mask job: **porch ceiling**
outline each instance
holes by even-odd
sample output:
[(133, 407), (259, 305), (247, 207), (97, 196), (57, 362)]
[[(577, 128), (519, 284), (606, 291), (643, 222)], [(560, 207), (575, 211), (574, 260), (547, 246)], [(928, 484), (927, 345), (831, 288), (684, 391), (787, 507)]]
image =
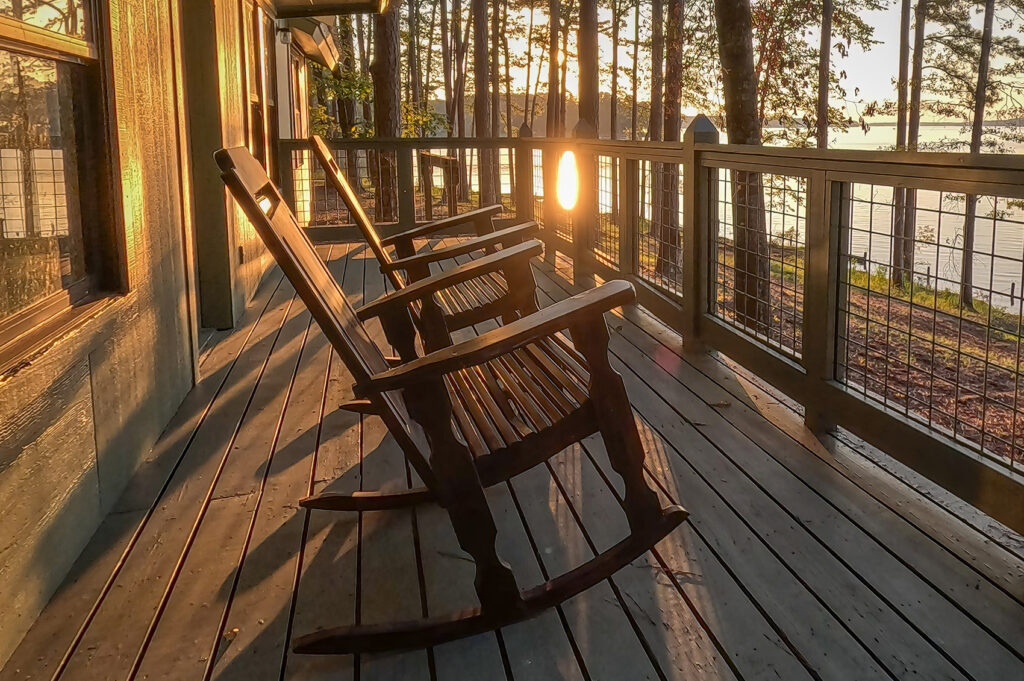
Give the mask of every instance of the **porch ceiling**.
[(278, 18), (291, 18), (324, 15), (353, 14), (360, 13), (379, 13), (387, 4), (389, 0), (273, 0)]

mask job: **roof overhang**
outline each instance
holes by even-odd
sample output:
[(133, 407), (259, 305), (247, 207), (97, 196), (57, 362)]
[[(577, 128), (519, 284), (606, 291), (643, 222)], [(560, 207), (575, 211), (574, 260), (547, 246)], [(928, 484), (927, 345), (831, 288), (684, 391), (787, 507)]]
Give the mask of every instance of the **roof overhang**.
[(317, 16), (322, 15), (336, 15), (383, 12), (390, 0), (272, 0), (276, 10), (276, 17), (282, 19)]
[(326, 67), (329, 71), (333, 71), (337, 68), (339, 59), (339, 51), (334, 39), (333, 33), (329, 25), (318, 19), (310, 17), (308, 18), (294, 18), (286, 20), (284, 24), (291, 32), (294, 43), (308, 58)]

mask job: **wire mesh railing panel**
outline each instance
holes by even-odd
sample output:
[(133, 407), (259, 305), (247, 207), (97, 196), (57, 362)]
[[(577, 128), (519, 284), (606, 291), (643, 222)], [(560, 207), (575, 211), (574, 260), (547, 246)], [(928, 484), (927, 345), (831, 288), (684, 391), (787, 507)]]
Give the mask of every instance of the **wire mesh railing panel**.
[(979, 196), (936, 190), (910, 190), (884, 185), (853, 183), (844, 190), (841, 244), (837, 379), (865, 399), (893, 409), (1007, 465), (1019, 466), (1024, 460), (1024, 400), (1021, 371), (1022, 281), (1024, 277), (1024, 201), (1000, 196)]
[(460, 212), (473, 208), (489, 205), (500, 204), (503, 208), (498, 217), (512, 217), (515, 213), (514, 188), (514, 163), (511, 149), (482, 147), (465, 150), (466, 166), (468, 175), (466, 188), (460, 195)]
[(544, 154), (542, 149), (530, 149), (533, 205), (533, 209), (534, 219), (543, 230), (544, 227), (545, 193), (544, 160)]
[(683, 181), (683, 164), (644, 160), (639, 163), (640, 183), (638, 201), (639, 214), (637, 218), (635, 249), (635, 271), (638, 277), (655, 285), (676, 296), (680, 296), (682, 292), (682, 269)]
[(618, 157), (597, 155), (597, 201), (598, 213), (596, 225), (597, 232), (593, 238), (593, 250), (596, 258), (607, 265), (617, 268), (619, 264), (619, 244), (620, 234), (618, 217), (620, 208), (619, 183), (620, 166)]
[(717, 168), (711, 175), (713, 202), (709, 241), (711, 288), (708, 301), (711, 313), (736, 328), (778, 351), (797, 359), (801, 358), (802, 346), (807, 200), (807, 181), (805, 177), (775, 173), (763, 173)]
[[(376, 222), (394, 222), (397, 218), (397, 171), (394, 151), (349, 148), (332, 150), (342, 172), (360, 200), (368, 216)], [(353, 218), (332, 183), (328, 181), (324, 170), (309, 149), (292, 149), (290, 153), (292, 188), (295, 204), (295, 213), (300, 225), (308, 227), (347, 225), (353, 224)]]

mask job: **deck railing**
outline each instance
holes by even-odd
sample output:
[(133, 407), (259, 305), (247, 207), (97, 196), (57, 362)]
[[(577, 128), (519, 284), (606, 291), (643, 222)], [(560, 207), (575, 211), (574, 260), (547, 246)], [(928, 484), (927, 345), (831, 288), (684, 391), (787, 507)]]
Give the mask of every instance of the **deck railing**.
[[(332, 141), (342, 167), (358, 168), (361, 187), (373, 207), (382, 173), (365, 170), (385, 157), (397, 191), (397, 212), (376, 219), (406, 225), (425, 219), (425, 197), (432, 196), (434, 215), (447, 215), (442, 177), (434, 168), (432, 184), (423, 181), (417, 160), (420, 150), (458, 158), (464, 175), (458, 208), (483, 204), (481, 167), (498, 165), (495, 193), (511, 216), (539, 221), (549, 251), (571, 255), (576, 283), (618, 277), (634, 282), (642, 304), (681, 333), (686, 350), (719, 350), (804, 405), (806, 423), (816, 431), (842, 426), (1017, 530), (1024, 529), (1024, 323), (1024, 157), (1012, 156), (790, 149), (718, 144), (718, 132), (707, 118), (697, 117), (679, 144), (531, 138), (527, 129), (516, 139)], [(308, 223), (347, 222), (346, 215), (329, 213), (334, 199), (309, 171), (311, 158), (304, 141), (282, 141), (282, 159), (292, 156), (292, 173), (280, 178), (299, 204), (308, 195)], [(566, 149), (575, 152), (580, 179), (577, 206), (567, 211), (555, 201), (558, 159)]]

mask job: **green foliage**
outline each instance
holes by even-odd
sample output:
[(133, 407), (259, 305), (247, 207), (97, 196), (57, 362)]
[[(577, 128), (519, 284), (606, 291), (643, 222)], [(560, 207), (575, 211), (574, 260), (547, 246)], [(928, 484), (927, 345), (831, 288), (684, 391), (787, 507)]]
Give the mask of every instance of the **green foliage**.
[(428, 103), (402, 102), (402, 137), (427, 137), (436, 136), (449, 130), (449, 122), (446, 115), (433, 110)]

